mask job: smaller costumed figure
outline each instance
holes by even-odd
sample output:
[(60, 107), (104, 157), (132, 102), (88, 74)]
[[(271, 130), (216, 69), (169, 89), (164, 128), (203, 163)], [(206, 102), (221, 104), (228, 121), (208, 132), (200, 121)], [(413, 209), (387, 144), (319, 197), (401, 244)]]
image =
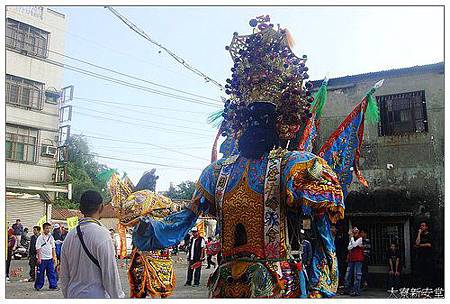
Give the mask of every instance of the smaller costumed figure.
[[(174, 209), (174, 203), (168, 198), (149, 190), (150, 186), (148, 182), (150, 179), (151, 172), (146, 171), (135, 188), (131, 181), (126, 177), (122, 179), (114, 172), (109, 180), (109, 188), (111, 195), (114, 209), (120, 221), (118, 226), (121, 239), (121, 256), (126, 256), (125, 230), (133, 226), (137, 223), (137, 219), (142, 216), (148, 216), (157, 221), (171, 214)], [(174, 273), (172, 260), (168, 248), (159, 250), (145, 251), (141, 251), (133, 245), (130, 263), (128, 270), (128, 276), (130, 287), (130, 298), (145, 298), (148, 296), (165, 298), (171, 295), (175, 286), (176, 279)]]

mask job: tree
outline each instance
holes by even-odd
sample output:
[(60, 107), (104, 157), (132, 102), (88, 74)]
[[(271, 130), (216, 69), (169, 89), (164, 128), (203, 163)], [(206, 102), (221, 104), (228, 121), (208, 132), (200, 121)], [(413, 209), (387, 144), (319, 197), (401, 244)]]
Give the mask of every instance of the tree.
[(169, 187), (168, 191), (166, 191), (165, 195), (172, 199), (179, 199), (190, 200), (192, 197), (195, 190), (195, 182), (189, 181), (184, 181), (179, 184), (175, 186), (174, 186), (172, 182)]
[(68, 143), (68, 162), (67, 166), (69, 181), (72, 185), (72, 200), (68, 200), (67, 198), (60, 198), (56, 200), (55, 205), (66, 208), (78, 208), (81, 196), (86, 190), (94, 190), (100, 192), (105, 202), (111, 199), (107, 187), (107, 181), (98, 178), (99, 173), (110, 169), (105, 165), (97, 162), (93, 154), (91, 153), (89, 145), (85, 138), (81, 135), (74, 135), (69, 138)]

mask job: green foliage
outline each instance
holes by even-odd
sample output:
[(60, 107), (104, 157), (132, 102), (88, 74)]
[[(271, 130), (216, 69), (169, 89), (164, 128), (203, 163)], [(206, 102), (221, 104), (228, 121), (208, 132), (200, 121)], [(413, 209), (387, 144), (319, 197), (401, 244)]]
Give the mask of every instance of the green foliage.
[(195, 190), (195, 182), (189, 181), (184, 181), (179, 184), (175, 186), (171, 183), (168, 190), (165, 194), (168, 197), (172, 199), (179, 199), (190, 200), (192, 197)]
[(90, 150), (88, 143), (84, 137), (80, 135), (76, 135), (70, 137), (68, 144), (68, 168), (69, 183), (72, 183), (72, 200), (61, 198), (56, 200), (55, 205), (61, 207), (74, 209), (78, 208), (80, 199), (83, 192), (87, 190), (95, 190), (100, 192), (105, 202), (110, 200), (109, 192), (107, 188), (107, 183), (102, 176), (98, 177), (100, 173), (111, 170), (106, 165), (98, 163)]

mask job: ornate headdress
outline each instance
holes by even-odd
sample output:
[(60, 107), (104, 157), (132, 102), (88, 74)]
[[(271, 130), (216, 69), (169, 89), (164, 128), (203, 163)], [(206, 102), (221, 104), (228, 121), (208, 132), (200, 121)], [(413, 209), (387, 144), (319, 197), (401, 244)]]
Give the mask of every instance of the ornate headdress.
[(292, 41), (287, 29), (274, 29), (274, 25), (270, 23), (270, 16), (260, 16), (255, 19), (250, 20), (249, 24), (253, 27), (253, 34), (240, 36), (235, 32), (230, 45), (225, 48), (230, 52), (234, 65), (231, 69), (232, 75), (231, 79), (227, 79), (226, 92), (230, 97), (225, 102), (225, 106), (221, 128), (225, 133), (232, 134), (236, 139), (248, 125), (248, 107), (251, 103), (263, 101), (273, 103), (276, 107), (278, 133), (281, 139), (289, 139), (294, 138), (300, 127), (310, 116), (309, 108), (314, 99), (309, 93), (313, 83), (305, 81), (310, 77), (307, 73), (308, 69), (305, 65), (306, 55), (301, 58), (297, 57), (291, 49)]

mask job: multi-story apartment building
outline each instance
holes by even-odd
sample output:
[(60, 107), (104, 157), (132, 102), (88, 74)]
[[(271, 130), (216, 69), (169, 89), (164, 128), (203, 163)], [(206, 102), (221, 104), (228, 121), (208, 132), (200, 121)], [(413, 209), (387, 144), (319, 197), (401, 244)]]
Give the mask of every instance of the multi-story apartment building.
[(56, 53), (63, 54), (66, 23), (65, 15), (49, 8), (40, 6), (6, 6), (6, 94), (5, 98), (6, 118), (6, 212), (7, 222), (11, 225), (17, 218), (21, 219), (24, 226), (31, 228), (45, 214), (49, 220), (51, 213), (51, 204), (58, 192), (67, 192), (68, 187), (55, 184), (56, 153), (58, 145), (59, 115), (59, 100), (63, 83), (63, 68), (50, 63), (53, 60), (61, 62), (61, 56)]

